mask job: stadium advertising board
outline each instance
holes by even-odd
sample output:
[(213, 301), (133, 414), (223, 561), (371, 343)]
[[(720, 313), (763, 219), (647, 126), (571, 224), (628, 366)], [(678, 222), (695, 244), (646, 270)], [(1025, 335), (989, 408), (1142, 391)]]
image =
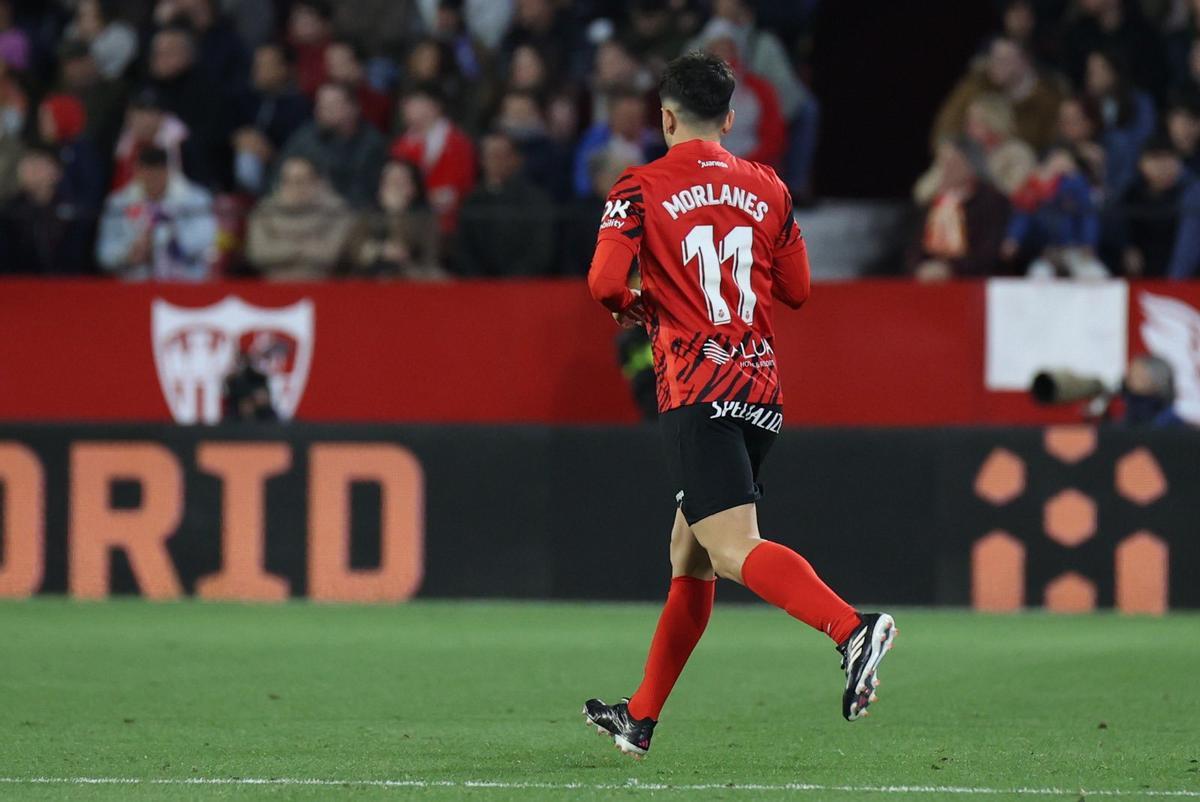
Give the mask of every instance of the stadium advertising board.
[[(250, 352), (266, 373), (280, 417), (312, 422), (632, 423), (637, 411), (616, 359), (613, 324), (578, 281), (466, 282), (453, 285), (349, 282), (333, 284), (214, 284), (201, 286), (5, 280), (0, 289), (0, 421), (165, 421), (214, 423), (219, 415), (218, 388), (239, 353)], [(778, 315), (776, 343), (790, 425), (901, 425), (1064, 423), (1077, 419), (1076, 407), (1038, 407), (1021, 388), (1021, 375), (1035, 369), (1027, 343), (1046, 342), (1046, 332), (1080, 331), (1048, 367), (1096, 368), (1109, 380), (1120, 373), (1124, 356), (1152, 346), (1174, 364), (1185, 406), (1200, 420), (1200, 284), (1112, 282), (1108, 287), (1055, 284), (1054, 303), (1037, 303), (1039, 283), (999, 282), (1018, 292), (992, 293), (985, 283), (961, 282), (936, 287), (889, 280), (821, 284), (801, 313)]]
[[(414, 596), (609, 599), (654, 599), (664, 592), (674, 493), (664, 475), (657, 434), (651, 427), (371, 426), (290, 424), (235, 427), (9, 425), (0, 427), (0, 596), (21, 597), (48, 592), (88, 599), (133, 592), (152, 599), (197, 598), (272, 601), (298, 596), (324, 601), (399, 602)], [(969, 605), (994, 612), (1041, 606), (1064, 612), (1110, 607), (1133, 613), (1158, 613), (1170, 607), (1200, 607), (1200, 460), (1200, 432), (1107, 430), (1074, 426), (1037, 429), (785, 430), (766, 465), (761, 520), (763, 534), (803, 552), (829, 581), (858, 603)], [(841, 546), (849, 535), (871, 547), (873, 560), (849, 564)], [(750, 600), (743, 589), (722, 582), (722, 599)]]

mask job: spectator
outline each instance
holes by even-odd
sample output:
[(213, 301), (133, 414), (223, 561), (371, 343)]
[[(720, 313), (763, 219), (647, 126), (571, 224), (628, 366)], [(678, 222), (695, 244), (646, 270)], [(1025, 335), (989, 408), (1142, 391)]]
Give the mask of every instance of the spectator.
[(1097, 104), (1088, 96), (1080, 95), (1064, 99), (1060, 105), (1058, 116), (1056, 144), (1068, 147), (1077, 154), (1089, 173), (1102, 183), (1106, 183), (1107, 170), (1105, 149), (1099, 141), (1100, 132), (1103, 128), (1103, 121)]
[(252, 51), (271, 40), (274, 36), (277, 22), (273, 0), (222, 0), (223, 11), (228, 15), (241, 43)]
[(0, 60), (13, 70), (24, 71), (29, 69), (31, 60), (31, 51), (29, 39), (23, 30), (15, 25), (13, 15), (13, 9), (11, 0), (0, 0)]
[(1200, 99), (1187, 93), (1175, 98), (1169, 107), (1166, 118), (1166, 131), (1176, 152), (1183, 161), (1185, 167), (1195, 176), (1200, 176)]
[(1129, 68), (1123, 74), (1135, 85), (1159, 92), (1166, 88), (1168, 76), (1164, 44), (1143, 17), (1137, 3), (1130, 0), (1079, 0), (1077, 6), (1079, 13), (1075, 21), (1067, 26), (1062, 34), (1066, 64), (1069, 76), (1076, 85), (1085, 83), (1091, 56), (1096, 51), (1107, 52)]
[(423, 86), (410, 91), (402, 101), (403, 132), (391, 145), (392, 158), (412, 162), (420, 167), (431, 206), (438, 218), (440, 229), (445, 235), (456, 231), (458, 212), (463, 200), (474, 185), (476, 171), (474, 146), (469, 138), (446, 117), (442, 100), (435, 87)]
[(515, 10), (515, 0), (418, 0), (417, 5), (426, 29), (441, 37), (446, 30), (456, 28), (455, 20), (461, 21), (468, 35), (475, 39), (487, 50), (494, 50), (499, 46), (503, 37), (508, 30)]
[(7, 135), (19, 138), (23, 133), (25, 128), (29, 102), (27, 92), (18, 79), (10, 70), (4, 61), (0, 59), (0, 136)]
[(608, 102), (609, 120), (594, 123), (582, 136), (576, 151), (574, 170), (574, 189), (577, 197), (588, 197), (592, 190), (592, 182), (588, 166), (592, 156), (616, 139), (638, 155), (629, 162), (640, 164), (649, 161), (654, 151), (661, 147), (661, 133), (650, 129), (647, 123), (645, 104), (640, 93), (628, 90), (613, 93)]
[(331, 40), (325, 50), (325, 72), (329, 81), (340, 83), (354, 89), (362, 118), (382, 133), (391, 131), (392, 117), (391, 99), (385, 94), (376, 90), (367, 82), (364, 65), (365, 55), (359, 46), (345, 39)]
[(234, 172), (237, 186), (256, 195), (264, 191), (267, 171), (276, 153), (297, 129), (311, 118), (311, 105), (294, 85), (288, 51), (281, 43), (266, 43), (255, 50), (250, 92), (246, 99), (240, 126), (233, 134)]
[(908, 253), (909, 268), (919, 281), (941, 281), (956, 277), (978, 277), (998, 274), (1000, 266), (1000, 248), (1010, 210), (1009, 201), (987, 182), (985, 157), (980, 147), (964, 137), (944, 141), (938, 148), (938, 169), (943, 179), (927, 210), (922, 231)]
[(638, 62), (631, 52), (617, 40), (610, 39), (597, 46), (592, 70), (591, 87), (593, 97), (592, 120), (608, 119), (609, 114), (608, 103), (610, 95), (616, 92), (634, 91), (647, 95), (647, 108), (657, 109), (659, 105), (654, 78), (644, 66)]
[(710, 25), (705, 30), (710, 38), (706, 45), (709, 51), (731, 65), (737, 80), (731, 103), (737, 114), (737, 123), (722, 141), (722, 145), (736, 156), (770, 165), (778, 170), (782, 170), (782, 158), (786, 141), (786, 126), (772, 85), (763, 78), (745, 69), (738, 55), (731, 25)]
[(754, 5), (748, 0), (714, 0), (714, 15), (688, 49), (696, 49), (712, 38), (712, 30), (731, 26), (737, 53), (747, 72), (766, 79), (774, 89), (780, 110), (788, 126), (787, 157), (781, 176), (799, 199), (811, 195), (811, 174), (819, 127), (819, 106), (816, 99), (797, 76), (783, 44), (775, 34), (757, 26)]
[[(415, 7), (417, 0), (339, 0), (335, 5), (334, 27), (342, 36), (350, 38), (365, 50), (374, 53), (399, 50), (418, 33), (421, 27)], [(332, 74), (329, 79), (337, 80)]]
[(1058, 275), (1089, 279), (1104, 278), (1109, 272), (1095, 256), (1099, 243), (1099, 213), (1092, 200), (1092, 187), (1075, 154), (1066, 147), (1057, 147), (1050, 150), (1036, 171), (1014, 197), (1014, 211), (1002, 249), (1002, 256), (1009, 261), (1024, 253), (1035, 256), (1028, 272), (1031, 277), (1047, 278)]
[(155, 90), (148, 88), (138, 93), (131, 102), (125, 127), (118, 140), (115, 153), (112, 184), (113, 189), (121, 189), (133, 179), (141, 151), (148, 147), (162, 148), (168, 155), (168, 163), (172, 172), (193, 174), (197, 172), (203, 173), (203, 168), (196, 169), (197, 151), (191, 144), (189, 128), (181, 121), (166, 110), (159, 95)]
[(85, 138), (86, 112), (82, 103), (74, 96), (63, 94), (51, 94), (44, 99), (39, 109), (39, 132), (42, 142), (57, 149), (57, 158), (60, 164), (65, 191), (74, 203), (93, 214), (98, 211), (105, 195), (105, 166), (92, 143)]
[(193, 165), (192, 178), (204, 184), (216, 178), (228, 180), (230, 156), (227, 146), (232, 129), (232, 96), (225, 95), (223, 85), (213, 86), (208, 84), (197, 62), (196, 40), (188, 28), (172, 27), (159, 30), (151, 40), (148, 68), (149, 85), (157, 91), (163, 107), (181, 120), (189, 129), (193, 147), (203, 160), (200, 164)]
[(1117, 55), (1095, 51), (1088, 55), (1085, 91), (1100, 111), (1102, 126), (1101, 137), (1105, 151), (1105, 188), (1111, 198), (1119, 196), (1135, 178), (1139, 153), (1142, 146), (1154, 131), (1156, 114), (1153, 102), (1147, 94), (1134, 88), (1128, 83), (1124, 66)]
[(957, 84), (939, 110), (933, 128), (932, 140), (934, 144), (963, 130), (968, 106), (978, 95), (998, 93), (1006, 97), (1013, 106), (1016, 137), (1038, 150), (1048, 147), (1054, 139), (1056, 118), (1061, 95), (1054, 83), (1038, 73), (1029, 56), (1017, 42), (1004, 36), (993, 40), (980, 66), (972, 68)]
[(139, 43), (136, 31), (132, 26), (118, 18), (113, 0), (80, 0), (73, 20), (66, 32), (68, 39), (77, 39), (86, 45), (94, 60), (100, 75), (107, 80), (117, 80), (123, 77), (126, 71), (138, 54)]
[[(1122, 265), (1126, 276), (1160, 278), (1167, 276), (1178, 246), (1182, 242), (1185, 248), (1189, 245), (1179, 238), (1181, 209), (1186, 206), (1191, 214), (1196, 213), (1200, 190), (1193, 176), (1189, 175), (1171, 141), (1164, 136), (1151, 139), (1143, 149), (1139, 163), (1139, 177), (1120, 199), (1124, 238)], [(1194, 260), (1197, 255), (1180, 252), (1179, 261)], [(1199, 222), (1189, 224), (1192, 229), (1200, 229)]]
[(1121, 422), (1127, 426), (1143, 426), (1157, 428), (1170, 428), (1187, 425), (1175, 409), (1175, 385), (1172, 367), (1165, 359), (1151, 354), (1142, 354), (1131, 361), (1121, 388), (1121, 396), (1124, 412)]
[(97, 260), (105, 271), (129, 280), (203, 281), (211, 278), (210, 261), (214, 249), (217, 228), (210, 195), (178, 172), (170, 170), (168, 155), (162, 148), (151, 146), (140, 150), (134, 179), (124, 188), (109, 196), (101, 221), (97, 249)]
[(576, 199), (571, 206), (562, 231), (559, 266), (562, 273), (575, 276), (586, 276), (595, 246), (598, 222), (602, 219), (606, 200), (613, 186), (630, 165), (627, 149), (618, 146), (606, 148), (594, 154), (589, 164), (589, 175), (591, 179), (591, 191), (587, 197)]
[(508, 80), (507, 88), (511, 90), (526, 91), (541, 93), (548, 89), (549, 75), (549, 69), (541, 52), (531, 45), (521, 45), (515, 48), (509, 61)]
[(448, 274), (439, 266), (439, 238), (435, 219), (426, 199), (418, 168), (410, 162), (392, 160), (385, 166), (381, 178), (376, 208), (364, 214), (356, 224), (347, 249), (347, 266), (352, 276), (425, 280), (445, 278)]
[(552, 208), (547, 197), (521, 174), (521, 155), (516, 143), (503, 133), (491, 133), (484, 137), (481, 147), (482, 181), (463, 205), (462, 214), (464, 222), (459, 235), (458, 272), (465, 276), (512, 277), (545, 275), (550, 272), (553, 249), (553, 231)]
[(181, 26), (189, 28), (195, 37), (198, 70), (207, 87), (226, 97), (234, 97), (244, 88), (248, 69), (248, 60), (245, 47), (233, 25), (216, 6), (216, 0), (158, 0), (155, 10), (155, 21), (160, 27)]
[[(1023, 185), (1038, 161), (1031, 147), (1013, 136), (1014, 120), (1011, 106), (1002, 95), (986, 94), (976, 98), (968, 107), (964, 134), (982, 149), (986, 158), (988, 179), (994, 187), (1010, 198)], [(921, 206), (930, 202), (942, 181), (936, 162), (918, 181), (914, 189), (914, 197)]]
[(500, 48), (501, 52), (510, 58), (519, 46), (528, 45), (542, 55), (551, 73), (558, 75), (564, 74), (570, 66), (569, 55), (574, 48), (575, 42), (565, 14), (553, 0), (517, 0), (515, 18), (502, 40)]
[(58, 51), (61, 76), (59, 91), (72, 95), (84, 104), (87, 126), (84, 134), (95, 146), (101, 154), (112, 154), (124, 122), (127, 102), (127, 91), (122, 83), (104, 77), (87, 45), (81, 42), (66, 41)]
[(281, 161), (296, 156), (307, 158), (330, 183), (335, 191), (355, 207), (367, 206), (373, 196), (386, 155), (386, 142), (378, 131), (362, 121), (354, 89), (339, 83), (327, 83), (318, 91), (314, 120), (297, 130), (286, 144), (280, 157)]
[(408, 53), (402, 95), (420, 86), (435, 86), (447, 107), (458, 122), (469, 125), (475, 123), (480, 104), (481, 95), (478, 87), (473, 92), (464, 84), (449, 46), (431, 38), (425, 38), (415, 43)]
[(312, 161), (301, 156), (291, 156), (283, 160), (277, 189), (254, 209), (250, 217), (246, 254), (247, 260), (260, 274), (272, 280), (295, 281), (319, 280), (330, 277), (341, 260), (352, 223), (350, 211), (344, 200), (333, 192)]
[(549, 136), (546, 121), (537, 97), (531, 93), (513, 91), (504, 96), (495, 126), (515, 141), (521, 151), (525, 175), (534, 183), (554, 198), (560, 200), (567, 198), (570, 194), (570, 174), (572, 155), (570, 148)]
[(0, 208), (0, 273), (28, 273), (42, 275), (78, 275), (87, 272), (90, 261), (88, 252), (92, 217), (81, 214), (62, 179), (62, 173), (55, 152), (49, 148), (34, 148), (24, 152), (19, 165), (19, 192)]
[(292, 4), (287, 27), (287, 42), (296, 54), (296, 71), (297, 83), (301, 92), (311, 99), (315, 99), (318, 89), (327, 81), (324, 52), (332, 37), (332, 8), (329, 0), (298, 0)]
[(659, 74), (667, 63), (685, 50), (687, 38), (674, 22), (671, 6), (668, 0), (634, 0), (630, 9), (628, 26), (622, 32), (621, 40), (636, 59), (644, 63), (652, 74)]
[[(437, 0), (434, 18), (428, 26), (434, 41), (440, 43), (449, 50), (456, 72), (469, 81), (477, 81), (483, 77), (488, 66), (488, 52), (473, 33), (470, 26), (471, 20), (464, 16), (463, 0)], [(506, 3), (499, 2), (492, 4), (502, 8)], [(441, 65), (446, 69), (450, 65)]]

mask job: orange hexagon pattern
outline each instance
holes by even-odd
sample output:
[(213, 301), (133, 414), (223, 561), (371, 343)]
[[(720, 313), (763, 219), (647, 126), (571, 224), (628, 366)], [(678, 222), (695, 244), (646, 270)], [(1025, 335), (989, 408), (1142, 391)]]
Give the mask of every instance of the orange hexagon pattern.
[[(1139, 531), (1121, 540), (1114, 553), (1116, 605), (1122, 612), (1164, 614), (1168, 607), (1169, 560), (1167, 544), (1151, 531)], [(979, 610), (1004, 611), (1019, 609), (1025, 602), (1025, 545), (1017, 538), (1002, 530), (993, 530), (976, 542), (972, 549), (972, 606)], [(1043, 507), (1043, 527), (1046, 537), (1068, 548), (1078, 547), (1094, 536), (1098, 527), (1096, 501), (1077, 489), (1068, 487), (1052, 496)], [(1148, 449), (1140, 447), (1122, 456), (1115, 465), (1114, 487), (1120, 496), (1143, 507), (1165, 496), (1169, 485), (1160, 465)], [(1009, 450), (998, 447), (988, 454), (975, 478), (974, 491), (979, 497), (998, 507), (1020, 497), (1026, 487), (1026, 464)], [(1057, 612), (1087, 612), (1096, 607), (1097, 589), (1093, 581), (1071, 570), (1050, 581), (1044, 589), (1044, 607)], [(1076, 464), (1095, 452), (1098, 439), (1095, 427), (1074, 425), (1047, 427), (1042, 441), (1046, 452), (1067, 465)]]
[(1060, 492), (1054, 496), (1046, 503), (1043, 513), (1043, 524), (1046, 535), (1052, 540), (1068, 547), (1075, 547), (1085, 542), (1095, 534), (1097, 526), (1096, 506), (1094, 501), (1076, 489), (1071, 488)]

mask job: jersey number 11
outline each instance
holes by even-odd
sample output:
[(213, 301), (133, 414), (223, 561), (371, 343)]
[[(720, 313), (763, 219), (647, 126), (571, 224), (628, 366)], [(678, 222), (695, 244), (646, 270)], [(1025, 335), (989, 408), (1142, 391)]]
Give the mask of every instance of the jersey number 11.
[(709, 318), (716, 325), (731, 323), (730, 308), (721, 294), (722, 266), (725, 262), (732, 260), (732, 279), (739, 292), (737, 312), (740, 319), (748, 325), (752, 324), (757, 298), (751, 286), (753, 231), (750, 226), (739, 226), (731, 229), (717, 247), (713, 225), (697, 225), (690, 230), (682, 244), (684, 266), (698, 257), (700, 283), (706, 302)]

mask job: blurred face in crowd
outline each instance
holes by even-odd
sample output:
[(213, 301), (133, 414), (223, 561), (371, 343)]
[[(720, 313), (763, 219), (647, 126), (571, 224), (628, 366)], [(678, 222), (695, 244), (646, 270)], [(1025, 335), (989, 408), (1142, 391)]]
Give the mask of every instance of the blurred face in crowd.
[(62, 62), (61, 66), (63, 81), (69, 88), (86, 88), (92, 86), (99, 78), (99, 72), (94, 58), (89, 53), (73, 57)]
[(381, 175), (378, 200), (384, 210), (392, 212), (399, 212), (408, 209), (414, 201), (417, 195), (417, 180), (412, 166), (406, 163), (393, 161), (386, 165)]
[(325, 84), (318, 91), (314, 112), (315, 119), (319, 127), (325, 130), (348, 134), (352, 133), (358, 123), (358, 107), (342, 86), (335, 84)]
[(1125, 381), (1126, 388), (1130, 393), (1138, 395), (1164, 397), (1168, 396), (1169, 379), (1164, 378), (1161, 373), (1155, 369), (1153, 361), (1143, 356), (1135, 358), (1130, 362)]
[(596, 83), (601, 86), (617, 86), (631, 84), (636, 77), (639, 67), (638, 62), (624, 47), (615, 41), (609, 40), (600, 46), (596, 51), (594, 74)]
[(196, 30), (202, 32), (211, 28), (215, 20), (215, 14), (212, 4), (212, 0), (173, 0), (176, 11)]
[(481, 145), (481, 165), (486, 183), (492, 186), (497, 186), (506, 182), (518, 173), (521, 166), (521, 156), (510, 140), (506, 137), (492, 134), (485, 137)]
[(318, 197), (321, 181), (316, 169), (308, 160), (299, 158), (286, 159), (281, 168), (278, 193), (281, 204), (291, 207), (300, 207), (312, 205)]
[(156, 34), (152, 41), (150, 59), (150, 73), (157, 80), (168, 80), (178, 77), (191, 68), (194, 57), (192, 43), (189, 37), (181, 31), (165, 30)]
[(1101, 97), (1114, 92), (1117, 86), (1118, 77), (1112, 64), (1101, 53), (1092, 53), (1087, 57), (1085, 83), (1087, 93), (1095, 97)]
[(545, 65), (539, 53), (532, 47), (526, 45), (519, 47), (514, 51), (510, 68), (510, 83), (514, 89), (537, 89), (544, 83), (546, 75)]
[(1023, 0), (1010, 4), (1005, 10), (1003, 18), (1003, 25), (1006, 34), (1022, 42), (1028, 42), (1031, 38), (1035, 27), (1036, 19), (1032, 5), (1028, 2)]
[(255, 50), (252, 72), (252, 82), (255, 89), (261, 92), (274, 92), (282, 90), (287, 84), (289, 80), (289, 67), (283, 52), (277, 45), (261, 45)]
[(666, 30), (670, 22), (670, 17), (665, 7), (660, 9), (635, 7), (631, 17), (633, 29), (638, 36), (647, 39), (651, 39), (659, 35)]
[(1081, 103), (1073, 99), (1067, 99), (1060, 104), (1058, 115), (1058, 131), (1060, 138), (1067, 142), (1074, 144), (1090, 141), (1095, 136), (1095, 126)]
[(753, 17), (752, 11), (743, 0), (716, 0), (713, 6), (714, 15), (740, 25), (749, 22)]
[(1157, 193), (1169, 190), (1177, 184), (1181, 176), (1183, 168), (1181, 161), (1175, 153), (1168, 151), (1156, 151), (1143, 154), (1139, 161), (1139, 169), (1147, 185), (1152, 191)]
[(504, 97), (498, 119), (499, 126), (510, 133), (518, 136), (528, 133), (535, 133), (543, 131), (545, 126), (541, 111), (535, 98), (531, 95), (518, 93), (510, 93)]
[(596, 168), (592, 174), (593, 182), (593, 191), (596, 196), (603, 198), (607, 196), (612, 188), (628, 166), (612, 156), (606, 156)]
[(645, 128), (645, 105), (641, 99), (634, 96), (619, 96), (612, 101), (609, 112), (609, 124), (614, 133), (626, 139), (634, 141), (640, 138)]
[(106, 25), (102, 13), (102, 9), (98, 0), (81, 0), (77, 8), (75, 20), (79, 33), (85, 40), (89, 41), (100, 34)]
[(154, 141), (164, 120), (164, 114), (160, 109), (140, 108), (135, 107), (130, 110), (128, 120), (128, 126), (135, 140), (140, 143), (146, 144)]
[(518, 0), (517, 9), (517, 19), (522, 26), (538, 30), (542, 30), (550, 27), (554, 19), (554, 7), (551, 0)]
[(558, 140), (570, 140), (575, 136), (578, 130), (578, 110), (575, 103), (571, 97), (564, 95), (559, 95), (551, 100), (547, 110), (548, 132), (551, 137)]
[(351, 46), (345, 43), (337, 42), (328, 46), (325, 51), (325, 63), (327, 75), (330, 80), (348, 83), (354, 85), (360, 83), (363, 78), (363, 67)]
[(410, 53), (407, 64), (409, 75), (418, 81), (433, 81), (441, 74), (442, 50), (435, 41), (425, 40), (416, 45)]
[(1167, 131), (1173, 145), (1181, 154), (1193, 154), (1200, 143), (1200, 117), (1187, 108), (1177, 108), (1171, 110), (1167, 118)]
[(989, 145), (1001, 138), (999, 132), (995, 131), (985, 108), (979, 103), (973, 103), (968, 106), (964, 129), (966, 136), (980, 144)]
[(414, 94), (404, 100), (402, 111), (403, 120), (406, 127), (416, 132), (424, 132), (434, 125), (442, 116), (438, 105), (434, 99), (422, 94)]
[(456, 35), (463, 30), (463, 19), (461, 10), (439, 3), (434, 22), (434, 31), (436, 35), (448, 37)]
[(135, 178), (149, 200), (160, 200), (165, 196), (168, 184), (169, 172), (166, 166), (139, 164), (136, 169)]
[(287, 24), (290, 38), (299, 44), (310, 44), (319, 42), (329, 36), (329, 26), (325, 19), (313, 9), (302, 4), (294, 5)]
[(986, 71), (989, 78), (997, 87), (1008, 88), (1016, 85), (1025, 78), (1027, 69), (1025, 57), (1018, 46), (1014, 42), (1004, 39), (998, 39), (991, 45), (986, 64)]
[(40, 203), (47, 203), (53, 198), (62, 174), (60, 165), (46, 153), (29, 152), (22, 157), (18, 165), (18, 182), (20, 189)]

